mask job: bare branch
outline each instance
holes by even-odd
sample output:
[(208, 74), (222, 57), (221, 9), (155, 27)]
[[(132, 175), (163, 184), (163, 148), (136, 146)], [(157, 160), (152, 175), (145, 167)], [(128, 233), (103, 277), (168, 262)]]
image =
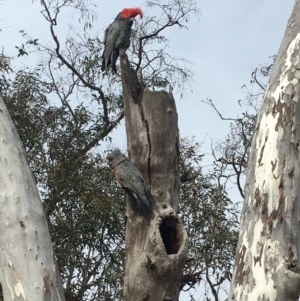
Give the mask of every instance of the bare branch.
[(206, 99), (208, 100), (202, 100), (200, 101), (211, 106), (216, 112), (222, 120), (232, 121), (236, 121), (238, 119), (233, 118), (229, 118), (223, 117), (223, 116), (217, 108), (211, 99)]
[(43, 14), (48, 22), (50, 23), (50, 29), (51, 35), (56, 45), (55, 52), (57, 56), (61, 61), (61, 62), (69, 68), (73, 73), (77, 75), (77, 76), (84, 85), (94, 91), (97, 91), (100, 95), (102, 100), (104, 100), (104, 94), (101, 88), (97, 87), (89, 82), (85, 80), (84, 76), (78, 72), (78, 70), (69, 62), (67, 60), (62, 54), (60, 51), (60, 43), (57, 36), (56, 35), (54, 30), (54, 26), (57, 25), (57, 16), (59, 12), (59, 8), (57, 8), (55, 15), (55, 17), (52, 17), (50, 12), (44, 0), (41, 0), (41, 4), (42, 3), (45, 10), (46, 15), (44, 14)]

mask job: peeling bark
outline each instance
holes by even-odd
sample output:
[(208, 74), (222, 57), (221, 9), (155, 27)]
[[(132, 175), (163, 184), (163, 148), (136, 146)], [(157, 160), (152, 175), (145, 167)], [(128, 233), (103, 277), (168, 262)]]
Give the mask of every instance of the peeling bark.
[(300, 159), (299, 155), (300, 145), (300, 7), (299, 0), (295, 4), (267, 89), (259, 116), (252, 143), (245, 189), (245, 197), (241, 223), (241, 228), (236, 257), (233, 279), (228, 300), (250, 301), (254, 300), (285, 301), (294, 301), (299, 300), (300, 290), (300, 225), (299, 221), (300, 213)]
[(38, 191), (32, 174), (27, 163), (19, 137), (1, 97), (0, 99), (0, 209), (0, 281), (2, 286), (4, 299), (5, 301), (14, 300), (28, 300), (32, 301), (49, 300), (49, 301), (64, 300), (62, 286), (54, 256), (47, 224)]
[(145, 89), (140, 85), (135, 71), (130, 68), (126, 54), (121, 51), (120, 56), (122, 75), (122, 81), (127, 139), (130, 158), (139, 169), (149, 184), (156, 203), (152, 217), (148, 220), (138, 217), (128, 206), (127, 211), (126, 246), (126, 264), (124, 284), (124, 298), (128, 301), (138, 301), (145, 300), (149, 301), (168, 300), (178, 301), (181, 284), (183, 269), (187, 254), (187, 234), (176, 213), (179, 199), (178, 144), (178, 134), (177, 113), (174, 99), (171, 93), (163, 91), (156, 92)]

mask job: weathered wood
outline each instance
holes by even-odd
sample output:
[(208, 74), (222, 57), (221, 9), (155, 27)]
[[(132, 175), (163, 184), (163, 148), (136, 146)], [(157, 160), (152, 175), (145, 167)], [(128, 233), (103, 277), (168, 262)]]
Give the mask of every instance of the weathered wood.
[(250, 301), (254, 300), (283, 301), (295, 301), (299, 299), (300, 291), (300, 228), (299, 224), (300, 210), (300, 157), (299, 153), (300, 145), (300, 7), (300, 1), (298, 0), (294, 7), (265, 95), (255, 131), (252, 144), (245, 190), (245, 199), (242, 215), (240, 235), (237, 250), (233, 279), (228, 300)]
[(46, 220), (39, 195), (34, 178), (26, 160), (19, 136), (1, 97), (0, 98), (0, 209), (0, 280), (3, 290), (4, 300), (28, 300), (32, 301), (49, 300), (53, 301), (64, 300), (64, 296), (60, 279), (54, 255)]
[(178, 147), (178, 130), (176, 106), (172, 94), (164, 91), (155, 92), (145, 89), (140, 85), (135, 71), (130, 68), (126, 54), (122, 52), (120, 58), (121, 62), (125, 120), (129, 154), (131, 159), (140, 170), (149, 184), (156, 203), (155, 210), (151, 219), (147, 220), (135, 215), (128, 205), (127, 212), (128, 218), (126, 232), (126, 264), (124, 286), (124, 296), (126, 301), (139, 301), (178, 300), (183, 269), (187, 254), (187, 234), (176, 213), (179, 197)]

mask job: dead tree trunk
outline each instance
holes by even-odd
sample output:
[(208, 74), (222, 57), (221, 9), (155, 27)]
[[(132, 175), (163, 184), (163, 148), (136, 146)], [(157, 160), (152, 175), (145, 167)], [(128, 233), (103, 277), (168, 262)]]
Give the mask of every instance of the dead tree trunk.
[(131, 159), (140, 170), (149, 184), (156, 203), (155, 209), (152, 218), (148, 221), (138, 216), (128, 207), (127, 211), (126, 246), (126, 264), (124, 286), (124, 298), (128, 301), (140, 301), (145, 300), (149, 301), (178, 300), (181, 284), (183, 269), (187, 254), (187, 234), (176, 213), (179, 196), (178, 149), (178, 128), (175, 102), (171, 93), (163, 92), (155, 92), (144, 89), (139, 82), (135, 71), (130, 68), (126, 54), (121, 53), (121, 63), (125, 118), (129, 153)]
[(27, 300), (34, 301), (47, 300), (49, 301), (64, 300), (63, 290), (54, 256), (47, 224), (38, 191), (32, 174), (27, 163), (19, 137), (1, 97), (0, 99), (0, 206), (1, 210), (0, 215), (0, 281), (2, 286), (4, 299), (5, 301), (14, 300)]
[(299, 222), (300, 212), (300, 81), (300, 0), (297, 0), (294, 7), (269, 83), (258, 120), (252, 143), (250, 158), (245, 190), (245, 199), (242, 215), (240, 235), (237, 250), (233, 280), (228, 300), (250, 301), (254, 300), (285, 301), (295, 301), (299, 299), (300, 291), (300, 226)]

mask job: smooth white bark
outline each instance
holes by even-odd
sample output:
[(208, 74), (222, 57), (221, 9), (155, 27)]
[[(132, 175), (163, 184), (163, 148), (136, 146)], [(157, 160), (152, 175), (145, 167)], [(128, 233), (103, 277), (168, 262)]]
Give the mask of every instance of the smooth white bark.
[(300, 250), (300, 128), (300, 9), (300, 1), (298, 0), (295, 5), (268, 85), (252, 142), (245, 192), (245, 198), (242, 216), (240, 236), (237, 249), (236, 260), (232, 284), (228, 300), (251, 301), (257, 300), (280, 301), (295, 301), (299, 299), (300, 289), (300, 264), (299, 260)]
[(40, 301), (41, 300), (64, 300), (61, 284), (54, 256), (47, 224), (39, 195), (34, 178), (26, 160), (19, 136), (4, 104), (0, 97), (0, 279), (3, 291), (5, 301), (16, 300)]

